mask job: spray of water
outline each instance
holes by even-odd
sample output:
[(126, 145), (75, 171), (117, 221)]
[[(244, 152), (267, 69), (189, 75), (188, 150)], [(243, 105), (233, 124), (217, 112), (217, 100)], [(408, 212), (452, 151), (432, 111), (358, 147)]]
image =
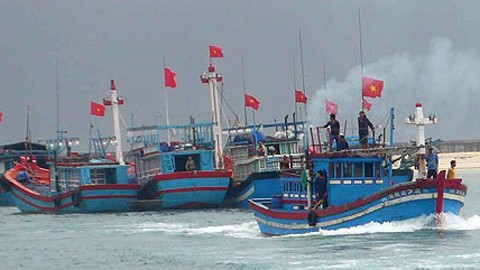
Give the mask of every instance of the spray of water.
[[(404, 128), (403, 119), (413, 113), (415, 102), (422, 102), (426, 114), (435, 113), (439, 120), (438, 124), (427, 129), (427, 136), (443, 139), (472, 139), (477, 138), (480, 131), (480, 125), (472, 125), (475, 121), (475, 116), (480, 114), (480, 107), (478, 103), (477, 92), (480, 88), (480, 81), (477, 76), (480, 72), (480, 55), (475, 51), (458, 51), (449, 39), (444, 37), (439, 37), (430, 41), (429, 51), (423, 54), (415, 55), (405, 52), (392, 55), (366, 65), (364, 69), (364, 75), (384, 80), (385, 84), (381, 98), (370, 100), (373, 104), (369, 117), (376, 124), (386, 125), (385, 117), (390, 107), (395, 107), (397, 120), (396, 124), (400, 131), (396, 133), (397, 141), (405, 141), (414, 138), (414, 128)], [(356, 117), (361, 107), (361, 80), (360, 69), (357, 67), (350, 70), (343, 81), (329, 80), (326, 86), (316, 91), (309, 106), (309, 120), (314, 124), (322, 124), (325, 120), (325, 97), (339, 104), (339, 119), (354, 120), (349, 126), (356, 126)]]

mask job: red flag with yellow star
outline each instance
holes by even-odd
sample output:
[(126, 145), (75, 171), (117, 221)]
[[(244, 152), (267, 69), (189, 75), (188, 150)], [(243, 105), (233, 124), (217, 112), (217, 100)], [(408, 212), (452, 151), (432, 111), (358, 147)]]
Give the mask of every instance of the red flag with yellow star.
[(260, 105), (260, 103), (254, 96), (247, 94), (245, 94), (245, 107), (250, 107), (254, 109), (254, 110), (258, 110)]
[(300, 90), (295, 90), (295, 99), (296, 103), (302, 103), (306, 104), (307, 103), (307, 99), (308, 99), (304, 92)]
[(165, 87), (176, 88), (176, 73), (172, 70), (169, 68), (165, 67), (164, 70), (165, 83)]
[(91, 104), (91, 115), (99, 116), (101, 117), (105, 116), (105, 106), (103, 105), (92, 101)]
[(212, 58), (220, 58), (224, 56), (223, 53), (223, 49), (221, 47), (213, 45), (211, 45), (209, 46), (210, 56)]
[(383, 89), (384, 83), (383, 81), (368, 77), (363, 77), (363, 96), (366, 97), (373, 97), (371, 98), (381, 97), (381, 94)]

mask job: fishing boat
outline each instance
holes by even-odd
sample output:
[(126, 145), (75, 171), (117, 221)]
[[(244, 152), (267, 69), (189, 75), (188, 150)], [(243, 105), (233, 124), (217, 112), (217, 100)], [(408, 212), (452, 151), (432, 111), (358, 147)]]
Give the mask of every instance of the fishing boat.
[(229, 135), (225, 149), (225, 154), (230, 158), (233, 172), (233, 180), (228, 192), (225, 204), (231, 207), (235, 207), (248, 208), (248, 199), (255, 198), (268, 198), (281, 192), (283, 187), (283, 182), (292, 179), (299, 179), (301, 172), (301, 160), (303, 160), (304, 152), (302, 151), (304, 134), (302, 126), (304, 122), (289, 122), (285, 123), (265, 124), (224, 129), (224, 134)]
[(204, 123), (195, 123), (192, 117), (190, 124), (180, 125), (169, 125), (167, 116), (167, 125), (161, 125), (134, 127), (128, 129), (129, 139), (131, 147), (129, 154), (129, 160), (135, 164), (135, 173), (139, 182), (142, 186), (141, 191), (143, 200), (136, 203), (136, 207), (140, 209), (158, 207), (163, 209), (178, 208), (194, 208), (217, 207), (223, 203), (231, 180), (231, 171), (226, 169), (226, 161), (223, 154), (223, 143), (221, 129), (219, 97), (217, 82), (221, 80), (221, 76), (215, 72), (215, 67), (211, 63), (207, 72), (202, 77), (202, 82), (208, 84), (211, 96), (212, 122)]
[[(148, 194), (145, 199), (157, 200), (159, 208), (193, 208), (216, 207), (223, 203), (228, 188), (230, 184), (231, 172), (223, 169), (215, 169), (215, 154), (212, 133), (213, 123), (195, 123), (183, 125), (163, 125), (128, 128), (129, 140), (131, 147), (128, 158), (135, 166), (135, 174), (142, 187), (142, 193)], [(168, 132), (175, 133), (177, 140), (173, 140), (167, 143), (164, 135)], [(152, 201), (138, 202), (137, 207), (141, 207), (141, 203), (152, 205)], [(187, 163), (193, 164), (189, 169)]]
[[(7, 171), (13, 168), (16, 163), (25, 164), (30, 163), (32, 166), (46, 168), (46, 164), (45, 161), (47, 154), (46, 146), (42, 144), (32, 143), (29, 140), (24, 142), (19, 142), (0, 146), (0, 172), (6, 172)], [(14, 202), (10, 192), (10, 188), (4, 177), (3, 173), (0, 176), (0, 206), (14, 206)]]
[[(130, 178), (128, 171), (131, 166), (125, 164), (120, 143), (116, 143), (115, 161), (84, 158), (80, 157), (64, 160), (57, 157), (59, 143), (55, 147), (49, 163), (49, 171), (29, 163), (24, 164), (18, 163), (5, 173), (5, 178), (16, 206), (23, 212), (28, 213), (87, 213), (121, 211), (131, 211), (130, 202), (136, 200), (140, 185)], [(119, 121), (118, 107), (120, 100), (117, 96), (117, 92), (112, 79), (110, 92), (112, 101), (110, 103), (113, 113), (115, 138), (120, 142), (121, 140)]]
[[(442, 212), (458, 214), (463, 206), (467, 190), (461, 179), (445, 179), (445, 171), (441, 171), (436, 179), (426, 179), (423, 175), (410, 181), (406, 173), (393, 168), (394, 158), (413, 150), (417, 157), (417, 166), (425, 168), (425, 161), (422, 159), (425, 153), (424, 125), (436, 122), (436, 117), (423, 118), (422, 104), (417, 103), (415, 113), (406, 121), (417, 126), (417, 145), (410, 148), (393, 148), (393, 136), (390, 137), (390, 147), (345, 151), (334, 153), (308, 154), (308, 165), (303, 178), (284, 182), (283, 192), (266, 199), (251, 199), (249, 203), (262, 233), (268, 235), (281, 235), (311, 233), (321, 230), (333, 230), (361, 225), (371, 222), (388, 222), (432, 215), (437, 225), (442, 223)], [(391, 120), (391, 133), (393, 130), (393, 114)]]

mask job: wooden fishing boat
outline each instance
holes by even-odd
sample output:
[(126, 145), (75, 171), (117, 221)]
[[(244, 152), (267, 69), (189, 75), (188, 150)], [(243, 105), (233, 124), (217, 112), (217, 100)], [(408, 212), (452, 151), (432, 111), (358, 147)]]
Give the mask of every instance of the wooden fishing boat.
[[(403, 220), (423, 216), (433, 216), (436, 224), (442, 224), (442, 213), (446, 212), (458, 215), (464, 205), (467, 188), (460, 179), (445, 179), (445, 171), (441, 171), (436, 179), (426, 179), (423, 174), (425, 166), (424, 156), (425, 148), (424, 125), (437, 122), (435, 117), (424, 118), (421, 104), (417, 103), (415, 113), (406, 122), (417, 126), (417, 145), (413, 148), (399, 148), (391, 147), (344, 151), (335, 153), (309, 154), (303, 179), (285, 180), (283, 192), (266, 199), (251, 199), (249, 203), (262, 233), (268, 235), (298, 234), (358, 226), (371, 222), (386, 222)], [(412, 150), (417, 153), (417, 165), (420, 169), (418, 178), (412, 180), (403, 169), (394, 170), (393, 165), (394, 158)], [(392, 108), (391, 128), (393, 132), (393, 110)]]

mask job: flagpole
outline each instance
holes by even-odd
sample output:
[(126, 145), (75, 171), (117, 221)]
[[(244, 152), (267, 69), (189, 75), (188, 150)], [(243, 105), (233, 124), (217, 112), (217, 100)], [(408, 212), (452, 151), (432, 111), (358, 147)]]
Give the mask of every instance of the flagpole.
[[(324, 83), (325, 95), (327, 92), (327, 80), (326, 63), (326, 59), (327, 58), (323, 57), (323, 75)], [(327, 119), (328, 121), (329, 117), (328, 119), (328, 114), (326, 110), (325, 111), (325, 119)]]
[[(301, 29), (299, 29), (299, 38), (300, 52), (301, 62), (302, 80), (302, 84), (303, 90), (305, 95), (308, 96), (307, 93), (305, 86), (305, 79), (304, 70), (303, 51), (303, 46), (301, 33)], [(304, 120), (306, 120), (307, 110), (307, 105), (308, 104), (304, 103), (304, 116), (305, 116)]]
[(92, 116), (90, 113), (89, 126), (89, 155), (91, 155), (92, 151), (91, 152), (92, 144), (92, 133), (93, 125), (92, 120)]
[[(296, 90), (296, 64), (295, 51), (293, 54), (293, 86), (295, 92)], [(296, 95), (295, 97), (294, 103), (295, 105), (295, 115), (299, 115), (297, 113), (297, 108)]]
[[(241, 55), (241, 62), (242, 78), (243, 88), (244, 98), (245, 100), (246, 88), (246, 82), (244, 72), (244, 63), (243, 52)], [(244, 107), (244, 121), (246, 127), (248, 124), (247, 115), (247, 111), (246, 106), (242, 106)]]
[[(301, 29), (299, 29), (299, 35), (300, 53), (301, 61), (302, 81), (302, 85), (305, 95), (307, 95), (307, 92), (305, 86), (304, 64), (303, 57), (303, 46), (302, 42)], [(307, 204), (308, 210), (312, 210), (312, 198), (311, 189), (310, 178), (308, 172), (307, 173), (307, 181), (306, 185), (307, 193)], [(305, 136), (304, 140), (304, 144), (306, 153), (308, 153), (308, 136)], [(307, 105), (305, 102), (304, 107), (304, 116), (305, 116), (304, 120), (306, 121), (307, 117)], [(308, 131), (308, 130), (304, 124), (304, 134), (307, 135)], [(310, 165), (306, 164), (304, 168), (306, 169)]]
[(364, 96), (363, 95), (363, 77), (364, 73), (363, 68), (363, 57), (362, 38), (362, 34), (361, 15), (361, 9), (358, 9), (359, 30), (359, 40), (360, 58), (361, 77), (362, 83), (361, 88), (362, 92), (361, 99), (361, 107), (363, 112), (365, 109), (363, 103)]
[[(167, 144), (170, 144), (170, 131), (168, 127), (170, 125), (169, 118), (168, 98), (167, 92), (167, 88), (164, 82), (164, 90), (165, 106), (166, 116), (167, 134)], [(164, 75), (165, 73), (165, 56), (163, 56), (163, 65)], [(163, 76), (165, 77), (165, 75)], [(163, 79), (165, 80), (165, 78)]]

